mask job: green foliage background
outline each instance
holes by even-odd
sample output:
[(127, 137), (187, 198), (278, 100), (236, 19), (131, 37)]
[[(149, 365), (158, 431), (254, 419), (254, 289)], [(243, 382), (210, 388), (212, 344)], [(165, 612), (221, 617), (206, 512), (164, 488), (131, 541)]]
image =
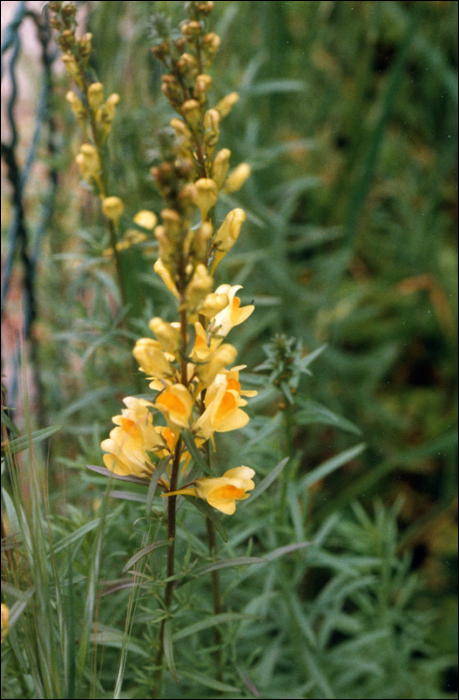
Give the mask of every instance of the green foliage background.
[[(290, 450), (295, 457), (285, 512), (280, 511), (277, 485), (226, 523), (230, 539), (221, 556), (264, 556), (279, 547), (309, 540), (311, 548), (283, 557), (260, 572), (255, 565), (224, 572), (225, 603), (234, 615), (225, 622), (226, 690), (212, 680), (211, 629), (182, 633), (209, 613), (208, 583), (178, 588), (175, 653), (180, 689), (169, 677), (166, 697), (216, 697), (355, 698), (436, 698), (457, 696), (456, 645), (457, 485), (457, 2), (247, 2), (215, 2), (215, 30), (224, 40), (213, 69), (215, 101), (235, 89), (242, 98), (223, 125), (221, 144), (231, 149), (233, 166), (246, 160), (254, 173), (241, 192), (226, 199), (217, 217), (239, 203), (249, 214), (238, 245), (220, 267), (218, 281), (244, 285), (243, 302), (255, 301), (257, 311), (232, 339), (260, 396), (250, 402), (252, 419), (241, 444), (225, 436), (219, 442), (219, 469), (248, 464), (263, 478)], [(43, 389), (34, 427), (64, 426), (52, 439), (48, 464), (53, 537), (67, 553), (53, 571), (38, 568), (29, 578), (73, 601), (76, 633), (66, 623), (49, 622), (54, 612), (36, 611), (33, 620), (67, 629), (67, 645), (48, 652), (64, 659), (63, 697), (114, 697), (120, 651), (129, 651), (120, 697), (146, 697), (151, 684), (151, 661), (160, 617), (161, 549), (155, 557), (136, 604), (130, 644), (122, 642), (130, 592), (120, 585), (121, 570), (133, 553), (156, 536), (157, 521), (145, 519), (144, 506), (127, 501), (104, 500), (101, 530), (91, 511), (106, 482), (85, 472), (85, 463), (101, 464), (100, 446), (124, 395), (142, 391), (129, 356), (136, 336), (148, 334), (148, 320), (155, 314), (174, 321), (174, 307), (151, 268), (156, 254), (132, 248), (123, 255), (130, 305), (129, 331), (121, 325), (111, 264), (102, 254), (109, 244), (93, 197), (80, 186), (73, 161), (82, 139), (64, 99), (69, 79), (58, 75), (54, 104), (58, 132), (60, 184), (56, 208), (39, 267), (38, 368)], [(182, 18), (180, 2), (100, 2), (86, 4), (94, 49), (92, 69), (109, 92), (117, 91), (122, 99), (110, 141), (111, 191), (126, 201), (126, 221), (140, 209), (162, 207), (149, 174), (157, 146), (155, 134), (172, 116), (160, 90), (160, 69), (149, 52), (148, 17), (158, 10)], [(308, 353), (327, 343), (296, 395), (292, 446), (285, 442), (281, 393), (253, 369), (265, 359), (263, 348), (277, 332), (301, 339)], [(3, 679), (4, 697), (52, 697), (58, 686), (48, 685), (20, 651), (19, 622), (12, 634)], [(206, 556), (200, 515), (187, 511), (182, 557)], [(97, 599), (98, 625), (94, 631), (91, 622), (98, 579), (114, 594)], [(105, 653), (87, 662), (84, 645), (104, 639)], [(77, 670), (68, 666), (72, 644), (78, 646)], [(359, 430), (367, 449), (355, 447)], [(30, 197), (28, 213), (33, 219), (35, 200)]]

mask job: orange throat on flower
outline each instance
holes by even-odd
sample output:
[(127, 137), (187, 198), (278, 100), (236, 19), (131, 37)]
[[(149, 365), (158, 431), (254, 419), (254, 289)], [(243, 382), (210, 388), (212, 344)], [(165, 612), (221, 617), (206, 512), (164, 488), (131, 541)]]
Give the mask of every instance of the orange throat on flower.
[(226, 392), (215, 414), (215, 419), (217, 422), (222, 420), (230, 413), (237, 408), (236, 400), (233, 394), (229, 392)]
[(243, 488), (238, 488), (233, 485), (229, 484), (218, 488), (212, 491), (211, 495), (213, 499), (226, 499), (230, 500), (239, 499), (243, 496), (245, 492)]
[(173, 393), (165, 391), (157, 398), (156, 403), (163, 406), (171, 412), (179, 414), (186, 414), (186, 408), (183, 402), (176, 396)]

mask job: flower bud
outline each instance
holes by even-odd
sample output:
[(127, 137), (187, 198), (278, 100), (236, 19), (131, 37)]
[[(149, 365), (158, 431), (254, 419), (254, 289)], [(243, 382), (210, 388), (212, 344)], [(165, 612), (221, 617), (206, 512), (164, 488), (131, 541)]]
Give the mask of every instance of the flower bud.
[(229, 194), (237, 191), (242, 188), (242, 187), (251, 174), (251, 170), (250, 166), (246, 163), (242, 163), (230, 174), (224, 185), (223, 190), (224, 192)]
[(216, 204), (218, 197), (218, 189), (214, 180), (207, 178), (200, 178), (195, 184), (195, 203), (199, 208), (201, 212), (202, 222), (206, 221), (209, 212)]
[(115, 196), (111, 196), (104, 199), (102, 203), (102, 209), (105, 216), (109, 219), (114, 222), (117, 227), (119, 220), (122, 215), (124, 211), (124, 205), (122, 201), (119, 197)]
[(74, 56), (69, 54), (62, 55), (62, 60), (67, 70), (71, 77), (75, 78), (79, 77), (80, 71), (78, 64)]
[(141, 210), (135, 215), (133, 220), (135, 224), (140, 226), (151, 231), (153, 230), (157, 222), (157, 218), (155, 214), (148, 210)]
[(193, 252), (197, 260), (203, 262), (207, 262), (207, 259), (209, 247), (209, 242), (213, 233), (213, 226), (209, 221), (205, 221), (194, 234), (193, 245)]
[(159, 377), (164, 377), (173, 375), (173, 369), (162, 351), (160, 343), (149, 338), (142, 338), (137, 341), (133, 351), (134, 356), (143, 372), (148, 376)]
[(86, 32), (78, 41), (78, 45), (80, 52), (80, 57), (87, 59), (91, 53), (92, 43), (92, 33)]
[(181, 30), (182, 32), (187, 38), (192, 39), (196, 38), (201, 35), (202, 31), (202, 26), (200, 22), (195, 20), (186, 22), (182, 25)]
[(239, 100), (239, 96), (237, 92), (233, 92), (224, 97), (216, 106), (215, 108), (219, 113), (222, 118), (226, 117), (230, 112), (232, 108)]
[(224, 148), (217, 153), (214, 159), (212, 166), (212, 176), (218, 187), (220, 189), (223, 185), (226, 179), (229, 170), (231, 153), (230, 149)]
[(178, 212), (172, 209), (163, 209), (161, 212), (161, 216), (164, 226), (167, 235), (171, 240), (176, 239), (180, 236), (182, 229), (182, 220)]
[(221, 260), (222, 260), (235, 244), (239, 236), (242, 223), (246, 220), (246, 214), (242, 209), (238, 208), (229, 212), (224, 222), (217, 232), (214, 239), (213, 244), (216, 250), (212, 267), (212, 275)]
[(163, 350), (174, 355), (177, 353), (181, 341), (180, 330), (170, 324), (165, 322), (160, 317), (154, 317), (149, 323), (149, 328), (156, 336)]
[(205, 102), (207, 93), (212, 86), (212, 79), (210, 75), (202, 74), (196, 77), (194, 92), (195, 97), (201, 102)]
[(229, 300), (227, 294), (222, 294), (212, 293), (207, 295), (199, 309), (199, 313), (209, 319), (211, 319), (215, 316), (221, 311), (228, 306)]
[(200, 263), (196, 268), (192, 279), (187, 288), (186, 295), (186, 300), (187, 308), (191, 313), (195, 312), (202, 302), (211, 291), (213, 284), (213, 279), (208, 273), (206, 266)]
[(80, 152), (75, 159), (80, 169), (80, 173), (83, 178), (89, 182), (94, 178), (98, 176), (101, 170), (101, 166), (97, 149), (92, 144), (83, 144), (80, 148)]
[(220, 115), (218, 111), (213, 109), (207, 111), (204, 117), (205, 139), (206, 144), (208, 148), (214, 148), (219, 138), (220, 131), (219, 129)]
[(203, 385), (208, 388), (215, 378), (221, 371), (226, 366), (233, 363), (237, 355), (237, 351), (235, 347), (229, 344), (225, 343), (215, 350), (205, 363), (197, 365), (196, 369), (196, 373)]
[(201, 116), (201, 111), (199, 101), (191, 99), (183, 103), (181, 109), (182, 113), (188, 124), (192, 127), (196, 127), (199, 123)]
[(154, 270), (161, 278), (169, 291), (171, 291), (178, 300), (179, 294), (177, 288), (173, 279), (169, 271), (161, 258), (158, 258), (154, 265)]
[(217, 34), (213, 33), (207, 33), (202, 37), (202, 41), (203, 47), (205, 51), (209, 56), (213, 56), (218, 50), (220, 46), (221, 42), (221, 38)]
[(66, 100), (70, 103), (72, 110), (78, 122), (83, 125), (85, 123), (86, 115), (86, 110), (83, 103), (79, 97), (73, 91), (69, 91), (66, 96)]
[(87, 95), (89, 104), (92, 111), (96, 112), (103, 102), (104, 96), (104, 88), (102, 83), (98, 82), (91, 84), (88, 88)]

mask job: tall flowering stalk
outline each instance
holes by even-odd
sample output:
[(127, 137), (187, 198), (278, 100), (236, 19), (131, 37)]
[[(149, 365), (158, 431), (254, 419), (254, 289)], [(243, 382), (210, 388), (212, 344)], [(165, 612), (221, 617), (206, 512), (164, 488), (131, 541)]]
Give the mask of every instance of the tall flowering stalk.
[[(254, 309), (253, 305), (241, 307), (238, 293), (241, 287), (223, 283), (215, 289), (213, 276), (219, 264), (235, 244), (246, 216), (242, 209), (233, 209), (220, 224), (216, 224), (214, 212), (221, 191), (234, 192), (242, 186), (251, 171), (245, 163), (230, 173), (230, 150), (217, 148), (221, 123), (239, 98), (233, 92), (211, 107), (209, 101), (212, 79), (208, 72), (220, 45), (220, 37), (207, 29), (208, 18), (214, 7), (214, 2), (185, 2), (187, 18), (180, 26), (180, 36), (174, 33), (163, 16), (153, 18), (154, 45), (151, 51), (165, 66), (161, 89), (178, 116), (170, 120), (171, 132), (160, 135), (162, 162), (151, 171), (166, 205), (160, 214), (161, 222), (153, 231), (160, 247), (154, 269), (177, 302), (177, 321), (170, 323), (156, 316), (149, 323), (154, 338), (140, 338), (132, 351), (152, 392), (150, 399), (124, 398), (125, 408), (113, 420), (115, 427), (102, 443), (105, 466), (114, 474), (154, 480), (167, 498), (168, 543), (165, 606), (168, 611), (172, 599), (175, 556), (176, 504), (178, 494), (203, 500), (224, 514), (234, 514), (237, 501), (248, 498), (254, 486), (254, 470), (245, 465), (225, 471), (223, 475), (212, 475), (209, 456), (215, 433), (233, 431), (245, 426), (250, 419), (244, 409), (248, 398), (257, 393), (242, 389), (240, 374), (245, 365), (233, 366), (238, 352), (226, 339), (233, 328), (248, 319)], [(114, 95), (104, 103), (101, 83), (88, 84), (80, 46), (87, 52), (90, 39), (76, 40), (73, 30), (74, 6), (61, 3), (50, 3), (57, 13), (55, 23), (60, 30), (59, 42), (64, 51), (64, 61), (83, 96), (69, 93), (68, 98), (78, 120), (87, 132), (88, 116), (94, 142), (83, 147), (78, 160), (83, 177), (99, 189), (104, 213), (115, 228), (124, 209), (118, 197), (108, 197), (104, 185), (102, 150), (111, 122), (107, 117), (108, 102), (114, 108), (118, 98)], [(157, 660), (157, 683), (159, 687), (164, 650), (165, 620), (161, 626)], [(207, 520), (211, 556), (215, 554), (215, 534), (212, 523)], [(215, 611), (219, 609), (218, 575), (213, 581)], [(64, 27), (66, 22), (72, 24), (70, 36)]]

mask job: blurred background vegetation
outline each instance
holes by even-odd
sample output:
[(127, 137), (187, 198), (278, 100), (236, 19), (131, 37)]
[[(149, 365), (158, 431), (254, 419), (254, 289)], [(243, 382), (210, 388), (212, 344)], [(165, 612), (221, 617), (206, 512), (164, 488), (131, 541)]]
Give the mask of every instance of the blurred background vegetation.
[[(283, 408), (281, 393), (253, 371), (265, 358), (263, 347), (279, 332), (302, 341), (305, 352), (328, 344), (313, 366), (314, 377), (302, 379), (296, 398), (297, 410), (292, 449), (299, 454), (298, 478), (355, 444), (355, 425), (367, 447), (337, 471), (313, 485), (302, 527), (315, 533), (334, 512), (350, 520), (337, 539), (349, 552), (360, 536), (349, 509), (356, 498), (372, 518), (375, 496), (386, 514), (375, 517), (384, 532), (392, 505), (397, 502), (394, 556), (408, 554), (408, 573), (418, 572), (424, 585), (416, 607), (436, 621), (428, 640), (449, 660), (457, 653), (457, 109), (457, 2), (355, 2), (351, 1), (267, 2), (217, 1), (213, 20), (223, 42), (213, 70), (215, 101), (235, 89), (242, 98), (223, 125), (222, 145), (231, 149), (233, 165), (248, 161), (254, 173), (240, 193), (227, 197), (218, 217), (237, 204), (249, 214), (237, 248), (219, 268), (219, 280), (243, 285), (242, 302), (255, 302), (257, 312), (233, 340), (254, 384), (263, 389), (250, 406), (253, 419), (247, 431), (254, 469), (263, 474), (283, 451), (267, 438)], [(25, 333), (30, 400), (35, 429), (61, 424), (51, 443), (48, 468), (54, 506), (69, 518), (66, 503), (79, 504), (80, 511), (69, 512), (80, 526), (99, 493), (101, 482), (70, 468), (102, 463), (99, 445), (124, 396), (140, 390), (130, 359), (132, 345), (154, 314), (173, 320), (173, 306), (151, 268), (156, 257), (154, 239), (122, 253), (130, 308), (126, 326), (110, 259), (103, 255), (109, 244), (94, 197), (79, 183), (75, 159), (82, 137), (64, 98), (70, 82), (54, 61), (50, 121), (44, 123), (31, 176), (23, 195), (25, 250), (36, 264), (25, 266), (20, 240), (11, 235), (14, 212), (6, 158), (2, 160), (2, 248), (5, 263), (15, 258), (2, 311), (5, 329), (3, 379), (11, 418), (23, 429), (19, 335)], [(126, 201), (126, 222), (141, 208), (159, 212), (161, 204), (148, 171), (157, 156), (156, 132), (173, 116), (160, 91), (161, 68), (149, 51), (149, 15), (160, 11), (182, 20), (181, 2), (106, 2), (81, 3), (82, 16), (93, 36), (92, 70), (109, 92), (119, 92), (121, 99), (110, 142), (110, 191)], [(32, 22), (21, 36), (25, 51), (18, 60), (27, 101), (16, 105), (19, 163), (23, 166), (45, 76), (30, 47), (37, 39)], [(439, 670), (437, 695), (417, 690), (366, 688), (367, 697), (457, 697), (457, 673), (450, 660)], [(305, 601), (325, 591), (323, 567), (319, 562), (315, 575), (298, 584)], [(366, 697), (342, 687), (335, 696), (320, 684), (305, 697)], [(239, 447), (224, 439), (220, 441), (231, 467)], [(127, 503), (122, 515), (127, 533), (135, 516), (135, 505)], [(351, 422), (352, 426), (339, 425), (318, 404)], [(133, 552), (132, 539), (119, 536), (119, 550)], [(32, 297), (35, 310), (29, 327), (24, 319)], [(277, 667), (274, 657), (262, 669), (267, 676)], [(4, 113), (6, 141), (12, 133)], [(4, 97), (7, 108), (11, 85), (6, 84)], [(378, 546), (367, 541), (367, 556)]]

